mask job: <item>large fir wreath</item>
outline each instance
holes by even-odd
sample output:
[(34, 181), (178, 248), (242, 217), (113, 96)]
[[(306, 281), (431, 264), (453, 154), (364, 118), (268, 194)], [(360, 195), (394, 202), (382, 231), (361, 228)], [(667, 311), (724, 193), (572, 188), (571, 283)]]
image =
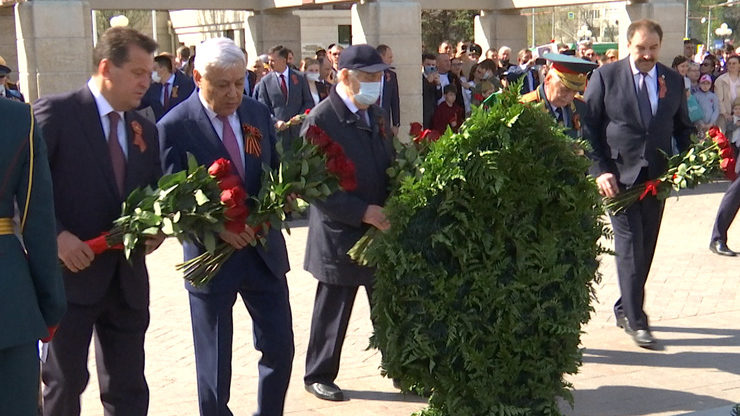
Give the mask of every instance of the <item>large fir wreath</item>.
[(370, 343), (382, 351), (384, 372), (407, 388), (415, 384), (432, 393), (424, 415), (474, 416), (493, 415), (559, 415), (557, 397), (573, 402), (565, 375), (575, 373), (581, 363), (580, 339), (581, 325), (587, 322), (592, 308), (590, 304), (599, 278), (597, 257), (603, 252), (598, 240), (606, 231), (596, 185), (586, 174), (590, 162), (583, 154), (582, 143), (569, 139), (539, 106), (518, 103), (516, 93), (507, 90), (488, 110), (476, 109), (457, 135), (449, 132), (432, 145), (421, 166), (422, 176), (405, 178), (385, 207), (393, 228), (376, 239), (366, 252), (369, 263), (377, 268), (372, 317), (376, 328)]

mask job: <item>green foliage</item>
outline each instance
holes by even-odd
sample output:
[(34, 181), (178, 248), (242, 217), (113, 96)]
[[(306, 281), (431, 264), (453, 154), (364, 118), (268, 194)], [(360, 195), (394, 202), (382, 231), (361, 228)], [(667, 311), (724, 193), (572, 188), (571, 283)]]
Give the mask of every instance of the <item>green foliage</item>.
[(416, 385), (431, 391), (430, 408), (420, 413), (424, 416), (558, 415), (557, 396), (573, 401), (563, 374), (575, 374), (581, 362), (580, 327), (589, 320), (595, 284), (599, 281), (597, 257), (604, 252), (597, 241), (606, 231), (595, 183), (585, 175), (590, 162), (573, 151), (578, 144), (567, 137), (542, 109), (518, 103), (516, 93), (506, 90), (488, 111), (477, 108), (458, 134), (447, 133), (432, 145), (420, 168), (421, 176), (407, 175), (384, 209), (394, 226), (374, 240), (366, 252), (369, 263), (377, 268), (373, 313), (375, 328), (370, 344), (383, 352), (383, 371), (406, 387)]
[(457, 41), (463, 40), (468, 41), (473, 39), (474, 26), (474, 17), (481, 12), (477, 10), (422, 10), (422, 36), (423, 50), (436, 54), (438, 45), (443, 41), (447, 40), (452, 42), (452, 47), (455, 48)]

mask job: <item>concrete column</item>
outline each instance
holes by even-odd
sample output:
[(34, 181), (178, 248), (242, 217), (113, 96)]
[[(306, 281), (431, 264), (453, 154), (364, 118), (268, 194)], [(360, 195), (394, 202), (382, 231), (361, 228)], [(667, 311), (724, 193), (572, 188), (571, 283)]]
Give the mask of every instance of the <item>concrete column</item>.
[(527, 40), (527, 26), (528, 22), (526, 16), (521, 16), (517, 10), (512, 10), (490, 11), (483, 10), (479, 15), (475, 17), (474, 28), (474, 34), (475, 42), (480, 45), (484, 52), (490, 48), (494, 48), (498, 49), (503, 46), (509, 46), (512, 50), (512, 55), (509, 61), (515, 61), (517, 52), (521, 49), (528, 47)]
[(280, 44), (292, 50), (295, 58), (295, 63), (301, 59), (301, 38), (300, 17), (296, 15), (291, 11), (282, 11), (256, 12), (247, 18), (245, 24), (245, 46), (251, 61), (261, 54), (267, 53), (271, 47)]
[(15, 5), (15, 18), (19, 66), (18, 71), (22, 91), (27, 100), (32, 101), (43, 95), (63, 92), (78, 88), (88, 80), (92, 71), (92, 15), (88, 1), (66, 0), (35, 0)]
[(685, 3), (668, 0), (653, 0), (645, 3), (625, 3), (624, 10), (620, 12), (618, 17), (619, 27), (619, 57), (628, 57), (627, 40), (627, 29), (632, 22), (645, 18), (655, 20), (660, 24), (663, 31), (663, 39), (659, 59), (664, 64), (670, 66), (674, 57), (683, 53), (683, 44), (685, 17)]
[(153, 39), (158, 43), (159, 47), (158, 49), (159, 53), (165, 52), (176, 53), (172, 48), (173, 42), (169, 26), (169, 12), (165, 11), (152, 11), (152, 25)]
[(422, 47), (421, 36), (421, 6), (419, 0), (378, 0), (374, 2), (356, 3), (352, 6), (352, 44), (359, 44), (365, 43), (375, 46), (382, 44), (386, 44), (391, 47), (394, 53), (394, 66), (398, 76), (399, 85), (401, 125), (400, 130), (401, 137), (405, 137), (410, 122), (422, 121), (421, 62)]

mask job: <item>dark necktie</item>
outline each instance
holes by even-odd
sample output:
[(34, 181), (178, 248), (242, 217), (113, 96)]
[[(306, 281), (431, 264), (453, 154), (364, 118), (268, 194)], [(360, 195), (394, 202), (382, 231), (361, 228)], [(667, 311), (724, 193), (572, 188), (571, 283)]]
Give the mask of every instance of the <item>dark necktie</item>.
[(117, 126), (120, 119), (120, 115), (117, 112), (113, 111), (108, 114), (110, 130), (108, 138), (108, 147), (117, 188), (119, 192), (119, 196), (123, 196), (124, 190), (124, 184), (126, 163), (123, 151), (119, 142)]
[(554, 113), (556, 117), (556, 121), (561, 122), (563, 122), (564, 121), (562, 111), (562, 109), (558, 107), (559, 108), (554, 108)]
[(651, 104), (648, 92), (647, 79), (647, 73), (641, 72), (641, 83), (638, 89), (638, 104), (643, 125), (647, 128), (649, 126), (653, 116)]
[(366, 110), (359, 109), (356, 114), (357, 114), (358, 118), (358, 127), (363, 128), (370, 129), (370, 127), (368, 123), (367, 112)]
[(281, 83), (280, 86), (282, 93), (286, 99), (287, 102), (288, 92), (287, 86), (286, 84), (285, 77), (282, 73), (280, 76)]
[(244, 164), (243, 158), (240, 151), (235, 134), (230, 124), (227, 116), (216, 116), (223, 123), (223, 143), (228, 153), (232, 163), (236, 168), (238, 173), (242, 179), (245, 179)]
[(164, 85), (163, 102), (163, 106), (166, 111), (169, 107), (170, 98), (169, 87), (169, 83), (165, 83)]

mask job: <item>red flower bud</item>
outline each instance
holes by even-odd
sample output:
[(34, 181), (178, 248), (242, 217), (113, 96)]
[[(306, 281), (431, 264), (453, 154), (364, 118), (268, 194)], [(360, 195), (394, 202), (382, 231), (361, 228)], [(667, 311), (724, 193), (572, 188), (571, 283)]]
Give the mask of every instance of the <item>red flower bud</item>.
[(728, 158), (726, 159), (722, 159), (720, 162), (720, 166), (723, 171), (728, 171), (730, 167), (732, 167), (734, 171), (735, 162), (735, 158)]
[(718, 134), (716, 133), (720, 133), (720, 131), (718, 127), (717, 126), (713, 126), (708, 130), (707, 135), (708, 133), (709, 137), (713, 138)]
[(417, 122), (414, 122), (410, 123), (410, 130), (409, 132), (410, 136), (415, 138), (419, 136), (422, 132), (423, 128), (422, 124), (421, 124)]
[(245, 218), (249, 215), (249, 211), (246, 205), (240, 204), (228, 208), (224, 211), (224, 215), (231, 220), (236, 220), (241, 218)]
[(213, 162), (213, 164), (209, 167), (208, 172), (211, 176), (218, 178), (222, 178), (222, 177), (231, 173), (231, 163), (228, 159), (220, 158)]
[(311, 109), (309, 108), (305, 110), (304, 114), (307, 115), (310, 113)]
[(426, 129), (422, 134), (421, 138), (422, 140), (426, 140), (430, 142), (434, 142), (438, 140), (441, 136), (440, 133), (434, 130)]
[(734, 152), (732, 148), (728, 146), (722, 149), (721, 149), (719, 154), (722, 159), (726, 159), (734, 157)]
[(244, 205), (247, 194), (242, 187), (233, 187), (233, 188), (225, 190), (221, 193), (221, 202), (225, 204), (228, 207), (233, 207), (239, 205)]
[(729, 142), (726, 137), (721, 133), (719, 133), (713, 137), (713, 139), (720, 149), (723, 149), (728, 147), (729, 146)]
[(238, 176), (233, 174), (229, 174), (221, 178), (218, 182), (219, 187), (222, 191), (230, 189), (235, 187), (239, 187), (241, 184), (241, 180)]

